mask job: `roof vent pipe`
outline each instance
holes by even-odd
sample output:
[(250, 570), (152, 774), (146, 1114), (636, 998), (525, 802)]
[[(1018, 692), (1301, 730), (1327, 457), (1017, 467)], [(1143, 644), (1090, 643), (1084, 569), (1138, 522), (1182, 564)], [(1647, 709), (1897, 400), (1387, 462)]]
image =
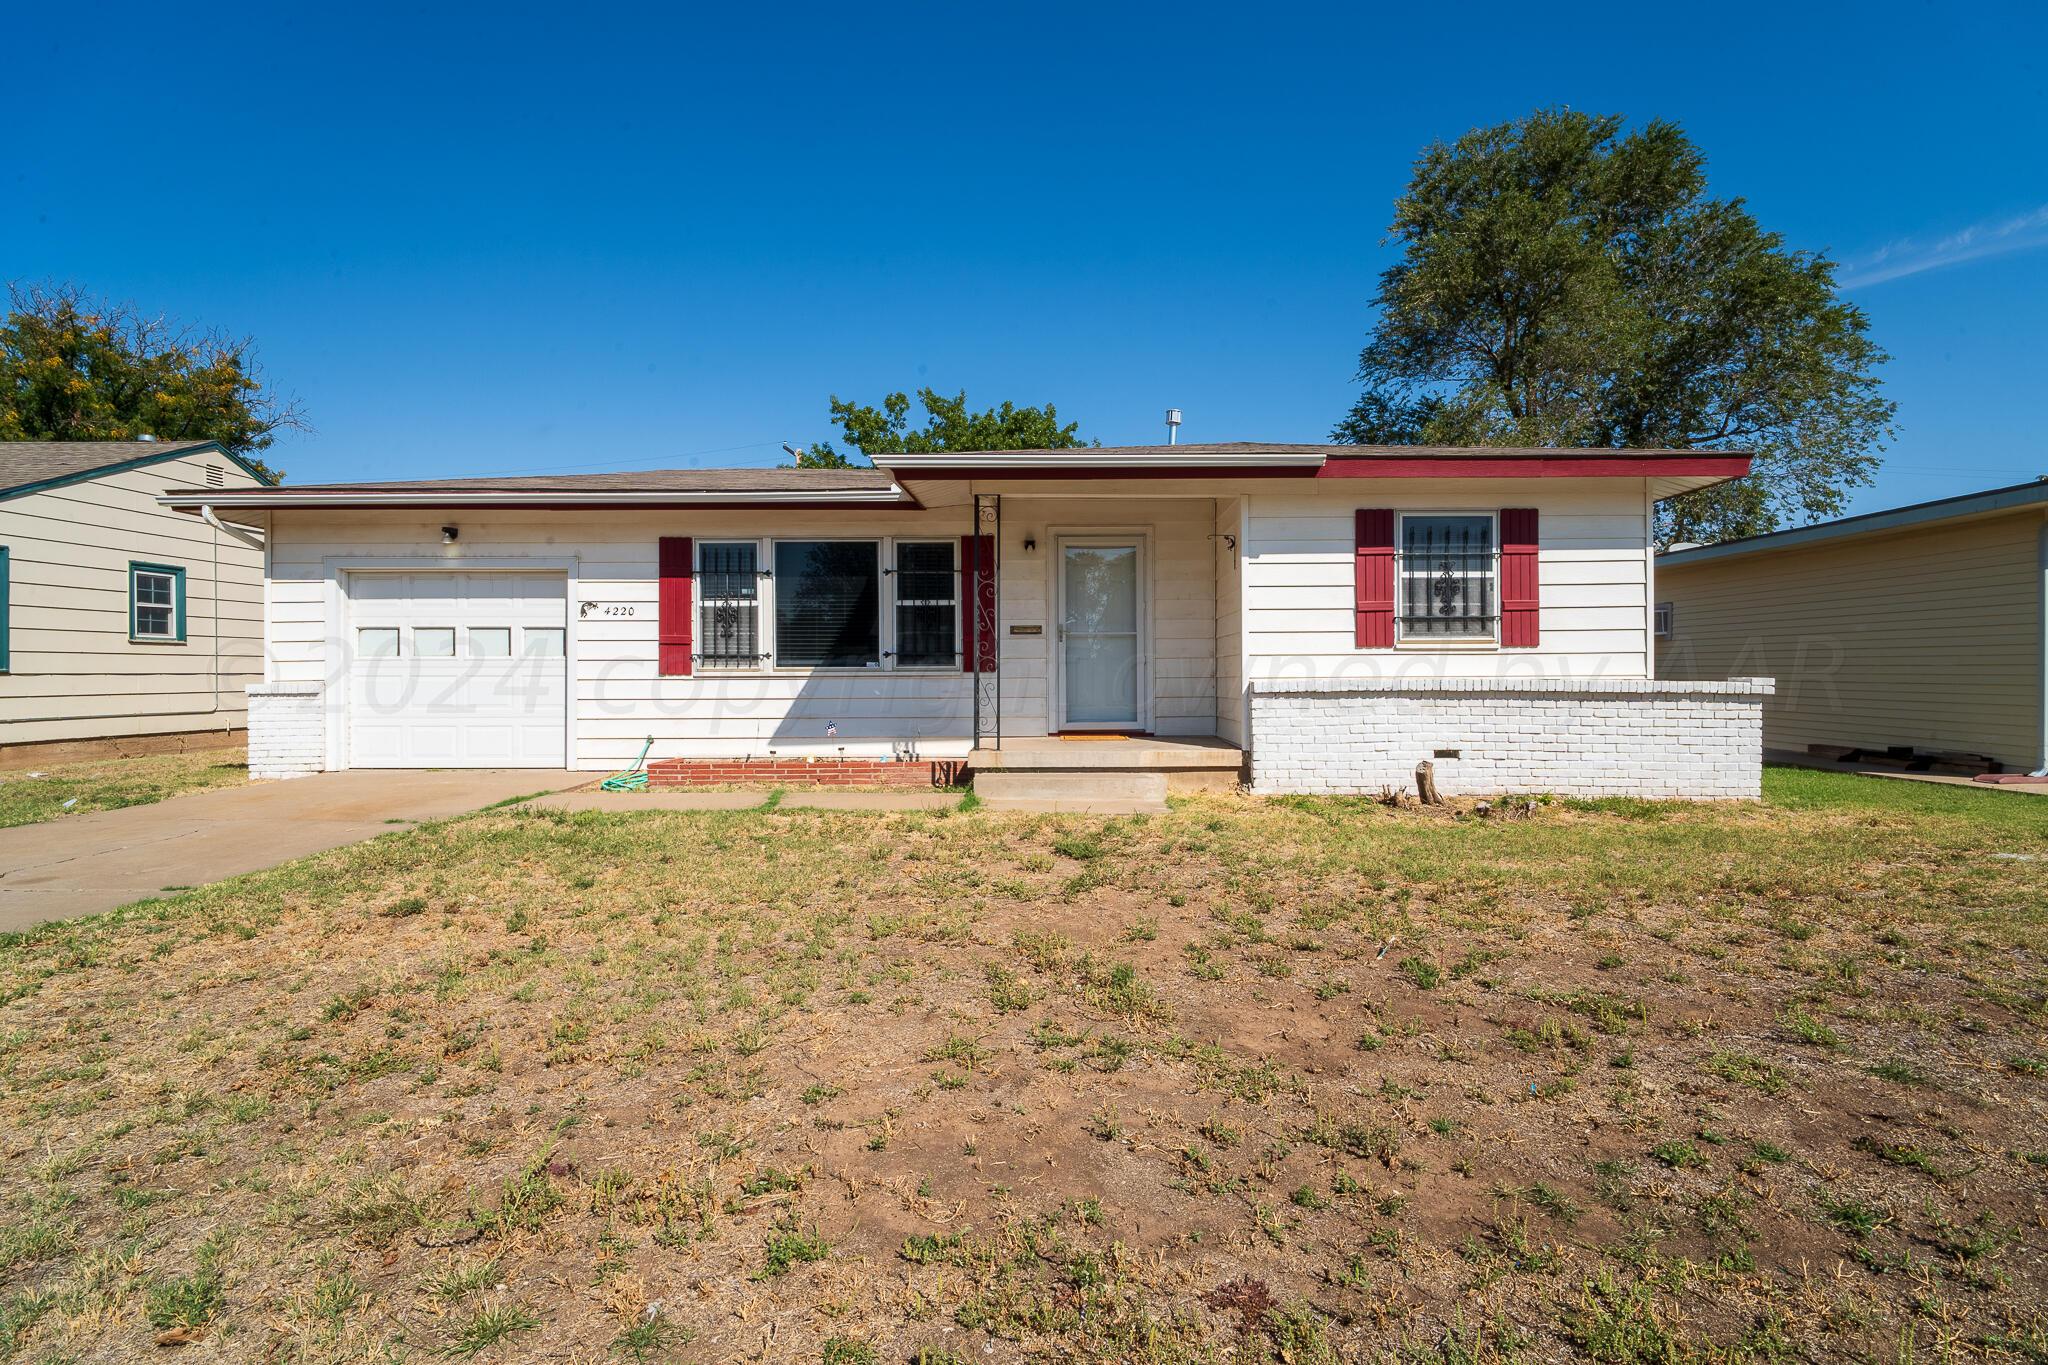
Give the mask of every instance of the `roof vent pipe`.
[(1179, 408), (1169, 408), (1166, 413), (1165, 420), (1168, 433), (1168, 444), (1173, 445), (1177, 443), (1177, 431), (1182, 422), (1182, 414)]

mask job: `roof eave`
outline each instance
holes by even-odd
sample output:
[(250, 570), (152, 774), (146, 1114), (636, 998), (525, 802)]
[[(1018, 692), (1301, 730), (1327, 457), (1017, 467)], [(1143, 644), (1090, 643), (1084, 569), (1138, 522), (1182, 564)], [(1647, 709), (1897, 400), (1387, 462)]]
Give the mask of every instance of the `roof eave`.
[(135, 457), (65, 474), (0, 488), (0, 501), (48, 491), (175, 459), (183, 458), (209, 451), (220, 455), (266, 486), (275, 487), (275, 479), (242, 456), (228, 450), (217, 439), (184, 443), (166, 442), (167, 449), (139, 454)]
[(191, 510), (202, 506), (280, 509), (468, 506), (507, 507), (583, 504), (595, 506), (713, 506), (739, 504), (851, 505), (910, 505), (913, 500), (899, 485), (887, 489), (857, 490), (770, 490), (690, 491), (576, 490), (468, 491), (457, 489), (435, 491), (318, 493), (285, 489), (218, 492), (207, 490), (160, 495), (156, 501), (174, 510)]
[(1323, 453), (1277, 452), (1206, 452), (1176, 455), (1170, 447), (1161, 453), (1125, 454), (1095, 458), (1085, 449), (1068, 452), (952, 452), (878, 455), (871, 457), (874, 465), (900, 475), (940, 470), (996, 471), (1014, 469), (1065, 469), (1079, 476), (1110, 468), (1148, 473), (1169, 473), (1220, 468), (1317, 468), (1325, 462)]
[(1873, 513), (1681, 551), (1661, 553), (1657, 559), (1658, 569), (1798, 548), (2037, 509), (2048, 513), (2048, 480), (2029, 483)]

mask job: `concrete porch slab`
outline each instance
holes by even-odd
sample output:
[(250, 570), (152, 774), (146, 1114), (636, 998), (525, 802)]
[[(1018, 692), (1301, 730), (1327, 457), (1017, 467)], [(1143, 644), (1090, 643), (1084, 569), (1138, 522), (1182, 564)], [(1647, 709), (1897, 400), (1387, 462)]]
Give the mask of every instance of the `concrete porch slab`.
[(1122, 770), (1159, 771), (1225, 769), (1235, 772), (1243, 763), (1243, 750), (1215, 736), (1162, 738), (1154, 737), (1076, 738), (1045, 736), (1005, 739), (998, 748), (978, 748), (971, 753), (970, 764), (975, 770), (1053, 770), (1057, 771)]
[(556, 791), (596, 780), (591, 773), (551, 770), (360, 770), (214, 790), (155, 803), (0, 830), (0, 932), (14, 932), (51, 920), (104, 911), (135, 900), (260, 870), (417, 823), (460, 814), (512, 798)]

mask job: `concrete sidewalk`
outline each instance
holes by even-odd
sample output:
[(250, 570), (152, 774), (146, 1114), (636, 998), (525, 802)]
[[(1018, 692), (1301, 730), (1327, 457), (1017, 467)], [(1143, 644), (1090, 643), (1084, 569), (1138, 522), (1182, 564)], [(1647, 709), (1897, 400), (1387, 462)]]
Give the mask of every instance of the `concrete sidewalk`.
[(592, 773), (554, 770), (360, 770), (210, 791), (155, 803), (0, 830), (0, 932), (18, 931), (39, 923), (104, 910), (175, 888), (201, 885), (376, 836), (408, 824), (461, 814), (508, 798), (575, 787), (596, 780)]
[[(680, 790), (609, 793), (592, 786), (582, 790), (560, 792), (537, 800), (532, 804), (570, 811), (598, 810), (625, 813), (654, 810), (689, 811), (754, 809), (765, 801), (770, 790)], [(900, 811), (944, 809), (959, 805), (961, 792), (893, 790), (858, 791), (827, 789), (802, 791), (786, 789), (778, 807), (862, 811)]]

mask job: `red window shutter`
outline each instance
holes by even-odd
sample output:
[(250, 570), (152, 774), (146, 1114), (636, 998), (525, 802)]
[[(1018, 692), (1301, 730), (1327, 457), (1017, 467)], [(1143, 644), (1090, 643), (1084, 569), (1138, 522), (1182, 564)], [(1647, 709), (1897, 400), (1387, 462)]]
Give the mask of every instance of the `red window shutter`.
[(659, 537), (658, 642), (658, 674), (662, 676), (688, 676), (692, 674), (694, 619), (693, 580), (693, 537)]
[(1537, 509), (1511, 508), (1500, 511), (1501, 565), (1500, 601), (1502, 614), (1500, 640), (1502, 647), (1537, 647), (1540, 638), (1539, 543), (1539, 519)]
[(984, 619), (992, 625), (996, 618), (996, 550), (994, 537), (967, 535), (960, 538), (960, 570), (963, 589), (962, 598), (963, 672), (975, 673), (977, 657), (984, 672), (997, 669), (998, 641), (992, 628), (984, 639), (977, 627)]
[(1356, 513), (1355, 557), (1355, 647), (1360, 648), (1390, 648), (1395, 644), (1394, 541), (1395, 513), (1390, 509), (1359, 509)]

